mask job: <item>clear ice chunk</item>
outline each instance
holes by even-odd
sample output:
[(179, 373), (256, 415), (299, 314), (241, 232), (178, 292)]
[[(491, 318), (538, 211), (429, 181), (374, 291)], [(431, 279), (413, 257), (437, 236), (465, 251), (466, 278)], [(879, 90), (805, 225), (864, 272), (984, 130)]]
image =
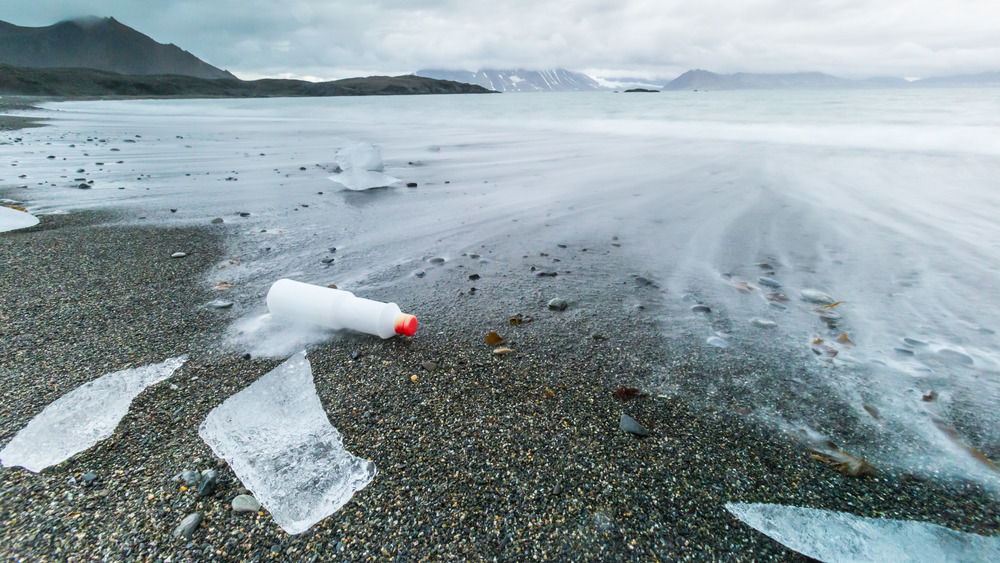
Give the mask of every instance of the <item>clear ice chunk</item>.
[(20, 466), (34, 472), (59, 463), (111, 436), (119, 422), (127, 413), (132, 400), (146, 388), (170, 377), (184, 363), (186, 356), (168, 359), (162, 363), (110, 373), (74, 389), (47, 406), (0, 451), (0, 462), (5, 467)]
[(745, 523), (798, 553), (827, 563), (842, 562), (895, 561), (1000, 561), (1000, 538), (961, 532), (926, 522), (860, 517), (847, 513), (771, 504), (726, 503), (726, 509)]
[(329, 422), (316, 392), (310, 365), (303, 350), (212, 410), (200, 427), (199, 433), (216, 455), (225, 459), (243, 484), (271, 514), (275, 522), (291, 535), (301, 533), (335, 512), (350, 500), (354, 493), (368, 485), (377, 473), (374, 463), (354, 456), (343, 448), (341, 435)]
[(39, 223), (39, 219), (29, 213), (15, 209), (0, 205), (0, 232), (10, 231), (30, 227)]
[(335, 159), (342, 171), (329, 179), (342, 185), (349, 190), (357, 191), (380, 187), (386, 187), (401, 180), (383, 173), (384, 169), (380, 147), (371, 143), (360, 143), (355, 145), (338, 150)]

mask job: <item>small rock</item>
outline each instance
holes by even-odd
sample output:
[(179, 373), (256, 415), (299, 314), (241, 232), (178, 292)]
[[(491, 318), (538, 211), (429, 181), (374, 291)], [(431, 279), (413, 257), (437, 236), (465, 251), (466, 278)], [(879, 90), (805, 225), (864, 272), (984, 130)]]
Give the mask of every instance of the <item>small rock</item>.
[(235, 497), (231, 503), (233, 511), (238, 513), (249, 512), (257, 512), (261, 507), (261, 505), (252, 495), (242, 494)]
[(728, 342), (722, 338), (717, 336), (712, 336), (707, 339), (707, 343), (712, 346), (720, 348), (728, 348), (729, 346)]
[(434, 257), (429, 260), (430, 263), (435, 264), (441, 264), (445, 262), (445, 259), (440, 257)]
[(835, 303), (835, 300), (829, 295), (821, 291), (813, 289), (804, 289), (800, 292), (803, 299), (809, 302), (818, 304), (827, 305)]
[(176, 213), (177, 211), (177, 209), (175, 208), (171, 208), (170, 211), (172, 213)]
[(218, 482), (219, 472), (214, 469), (202, 471), (200, 486), (199, 484), (198, 496), (203, 497), (212, 495)]
[(408, 182), (406, 185), (406, 187), (410, 188), (414, 188), (418, 187), (418, 184), (415, 182)]
[(970, 366), (974, 364), (973, 358), (959, 351), (946, 348), (937, 351), (938, 358), (947, 363)]
[(217, 299), (207, 303), (207, 306), (218, 309), (224, 309), (232, 307), (234, 303), (230, 301), (220, 300), (222, 299)]
[(917, 339), (906, 337), (902, 339), (906, 345), (914, 347), (920, 347), (925, 346), (928, 344), (925, 342)]
[(224, 219), (220, 217), (217, 217), (211, 220), (211, 224), (220, 224), (224, 223)]
[(416, 376), (415, 374), (410, 377), (411, 382), (416, 383), (418, 380), (419, 379), (417, 375)]
[(252, 356), (250, 353), (246, 353), (241, 357), (245, 360), (249, 360), (253, 357)]
[(171, 255), (171, 258), (182, 258), (186, 256), (186, 253), (182, 252), (176, 252)]
[(710, 307), (703, 305), (696, 305), (691, 307), (691, 311), (693, 312), (700, 313), (710, 313), (711, 311)]
[(335, 259), (332, 257), (326, 257), (321, 259), (321, 263), (329, 265), (335, 262)]
[(249, 217), (251, 213), (247, 212), (240, 212), (239, 215), (241, 217)]
[(538, 277), (555, 277), (559, 274), (558, 273), (553, 271), (540, 271), (536, 273), (537, 278)]
[(97, 474), (90, 472), (81, 475), (81, 480), (85, 486), (89, 486), (93, 484), (93, 483), (97, 478)]
[(559, 298), (554, 298), (548, 302), (548, 307), (550, 310), (565, 311), (568, 307), (568, 303), (565, 299)]
[(179, 525), (174, 529), (173, 536), (175, 539), (181, 537), (188, 540), (192, 537), (195, 530), (200, 524), (203, 518), (203, 513), (199, 511), (189, 515), (183, 519)]
[(429, 372), (433, 372), (438, 368), (438, 364), (434, 362), (430, 361), (426, 361), (421, 363), (421, 367), (425, 370)]
[(427, 273), (423, 270), (418, 270), (413, 273), (415, 277), (419, 278), (423, 278), (426, 274)]
[(750, 323), (754, 326), (760, 328), (774, 328), (778, 325), (776, 322), (766, 319), (755, 317), (750, 320)]
[(189, 469), (184, 471), (173, 479), (176, 480), (183, 480), (187, 485), (192, 487), (197, 486), (201, 479), (201, 474), (197, 471)]
[(84, 190), (91, 189), (92, 185), (91, 187), (89, 184), (84, 183), (80, 183), (77, 187), (78, 187), (78, 189)]
[(758, 277), (758, 281), (761, 285), (774, 288), (778, 288), (781, 287), (780, 282), (768, 277)]
[(620, 429), (640, 437), (645, 437), (650, 435), (647, 429), (646, 429), (638, 422), (626, 414), (622, 414), (620, 420)]
[(472, 281), (475, 281), (480, 279), (480, 275), (478, 274), (471, 274), (468, 279)]

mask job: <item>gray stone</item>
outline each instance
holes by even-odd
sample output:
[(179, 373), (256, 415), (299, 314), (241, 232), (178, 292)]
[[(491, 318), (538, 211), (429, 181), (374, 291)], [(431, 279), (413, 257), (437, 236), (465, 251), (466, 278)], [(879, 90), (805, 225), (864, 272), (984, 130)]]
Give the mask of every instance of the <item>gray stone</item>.
[(438, 368), (438, 364), (434, 362), (430, 361), (426, 361), (421, 363), (422, 368), (429, 372), (433, 372)]
[(775, 328), (777, 325), (777, 323), (773, 321), (757, 317), (750, 319), (750, 323), (754, 326), (760, 328)]
[(242, 494), (235, 497), (232, 501), (232, 507), (233, 511), (238, 513), (249, 512), (257, 512), (261, 507), (261, 505), (252, 495)]
[(171, 258), (181, 258), (186, 257), (186, 253), (182, 252), (176, 252), (171, 255)]
[(650, 435), (647, 429), (638, 422), (626, 414), (622, 414), (620, 420), (620, 429), (640, 437), (645, 437)]
[(946, 348), (937, 351), (937, 357), (946, 363), (969, 366), (974, 364), (973, 358), (959, 351)]
[(548, 302), (548, 307), (550, 310), (565, 311), (568, 307), (568, 303), (565, 299), (559, 298), (554, 298)]
[(835, 301), (831, 296), (821, 291), (814, 289), (801, 289), (801, 295), (803, 299), (809, 302), (818, 304), (827, 305), (833, 304)]
[(90, 486), (97, 478), (97, 474), (90, 472), (81, 475), (81, 480), (86, 486)]
[(233, 302), (220, 299), (216, 299), (207, 303), (208, 306), (219, 309), (224, 309), (232, 307), (234, 304)]
[(209, 496), (213, 494), (218, 481), (219, 474), (217, 470), (212, 469), (203, 471), (201, 477), (201, 482), (198, 491), (198, 496), (201, 497)]
[(781, 287), (780, 282), (768, 277), (759, 277), (758, 281), (761, 285), (774, 288), (778, 288)]
[(712, 346), (720, 348), (728, 348), (729, 346), (728, 342), (722, 338), (717, 336), (712, 336), (707, 339), (707, 343)]
[(211, 224), (220, 224), (224, 223), (224, 219), (220, 217), (217, 217), (211, 220)]
[(710, 313), (711, 311), (710, 307), (703, 305), (696, 305), (691, 307), (691, 311), (693, 312), (700, 313)]
[(191, 514), (184, 518), (181, 522), (175, 529), (172, 536), (176, 539), (182, 537), (189, 540), (192, 537), (195, 530), (200, 524), (203, 518), (203, 512), (199, 511)]
[(197, 486), (201, 479), (201, 475), (198, 471), (189, 469), (184, 471), (176, 477), (175, 476), (175, 481), (179, 479), (184, 481), (188, 486)]

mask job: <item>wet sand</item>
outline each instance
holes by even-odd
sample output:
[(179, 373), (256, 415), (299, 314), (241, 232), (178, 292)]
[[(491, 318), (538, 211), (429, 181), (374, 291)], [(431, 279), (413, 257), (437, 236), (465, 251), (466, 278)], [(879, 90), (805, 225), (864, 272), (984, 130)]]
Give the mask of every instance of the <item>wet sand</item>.
[[(967, 532), (995, 535), (1000, 527), (997, 499), (970, 483), (939, 484), (911, 476), (886, 473), (863, 479), (846, 477), (814, 459), (800, 443), (755, 422), (744, 407), (752, 397), (705, 400), (692, 392), (719, 379), (772, 368), (767, 361), (735, 351), (710, 352), (679, 335), (666, 339), (656, 311), (664, 292), (634, 276), (615, 256), (617, 246), (538, 248), (520, 264), (482, 264), (465, 255), (428, 270), (426, 287), (409, 295), (364, 295), (402, 303), (422, 321), (416, 337), (385, 340), (359, 335), (336, 335), (308, 351), (320, 400), (349, 452), (375, 462), (379, 474), (342, 509), (299, 536), (288, 536), (266, 513), (236, 514), (229, 505), (243, 485), (198, 436), (198, 426), (211, 409), (279, 364), (282, 360), (250, 358), (219, 343), (240, 309), (214, 310), (203, 305), (218, 296), (205, 274), (227, 257), (226, 226), (175, 228), (117, 226), (113, 215), (89, 212), (44, 217), (38, 227), (0, 234), (0, 442), (4, 444), (48, 403), (85, 382), (111, 372), (187, 354), (190, 359), (173, 377), (139, 394), (112, 438), (36, 475), (19, 468), (0, 468), (0, 556), (16, 560), (425, 560), (802, 560), (800, 556), (731, 517), (725, 502), (769, 502), (852, 512), (857, 515), (929, 521)], [(218, 468), (222, 477), (213, 495), (202, 498), (172, 479), (182, 470)], [(182, 518), (199, 510), (206, 516), (190, 540), (172, 538)], [(618, 429), (623, 412), (645, 425), (652, 435), (641, 439)], [(483, 339), (490, 330), (500, 333), (514, 353), (497, 357)], [(561, 256), (555, 277), (539, 277), (530, 267)], [(623, 403), (613, 393), (624, 385), (649, 394)], [(546, 304), (555, 296), (570, 302), (566, 311), (551, 311)], [(591, 279), (606, 279), (609, 271), (618, 283), (596, 288)], [(518, 312), (534, 321), (514, 326), (507, 320)], [(673, 392), (653, 391), (653, 381), (666, 381)]]

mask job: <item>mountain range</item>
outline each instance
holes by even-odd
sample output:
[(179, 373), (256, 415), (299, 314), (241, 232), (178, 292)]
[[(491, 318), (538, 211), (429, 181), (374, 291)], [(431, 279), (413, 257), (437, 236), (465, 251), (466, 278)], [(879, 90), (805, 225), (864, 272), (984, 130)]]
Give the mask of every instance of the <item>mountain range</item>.
[(542, 70), (526, 70), (518, 67), (517, 69), (483, 69), (476, 71), (458, 70), (422, 69), (415, 72), (417, 76), (475, 84), (499, 92), (581, 91), (600, 90), (604, 89), (597, 81), (587, 75), (562, 69)]
[(192, 54), (172, 44), (162, 44), (112, 18), (87, 17), (58, 23), (45, 27), (23, 27), (0, 21), (0, 63), (17, 67), (42, 68), (87, 68), (132, 75), (151, 75), (174, 74), (209, 79), (236, 79), (233, 74), (204, 62)]
[(733, 74), (719, 74), (699, 69), (690, 70), (663, 86), (663, 90), (731, 90), (754, 89), (839, 89), (885, 88), (955, 87), (993, 87), (1000, 86), (1000, 72), (927, 78), (911, 81), (895, 77), (879, 77), (860, 80), (851, 80), (817, 72), (774, 74), (737, 73)]

